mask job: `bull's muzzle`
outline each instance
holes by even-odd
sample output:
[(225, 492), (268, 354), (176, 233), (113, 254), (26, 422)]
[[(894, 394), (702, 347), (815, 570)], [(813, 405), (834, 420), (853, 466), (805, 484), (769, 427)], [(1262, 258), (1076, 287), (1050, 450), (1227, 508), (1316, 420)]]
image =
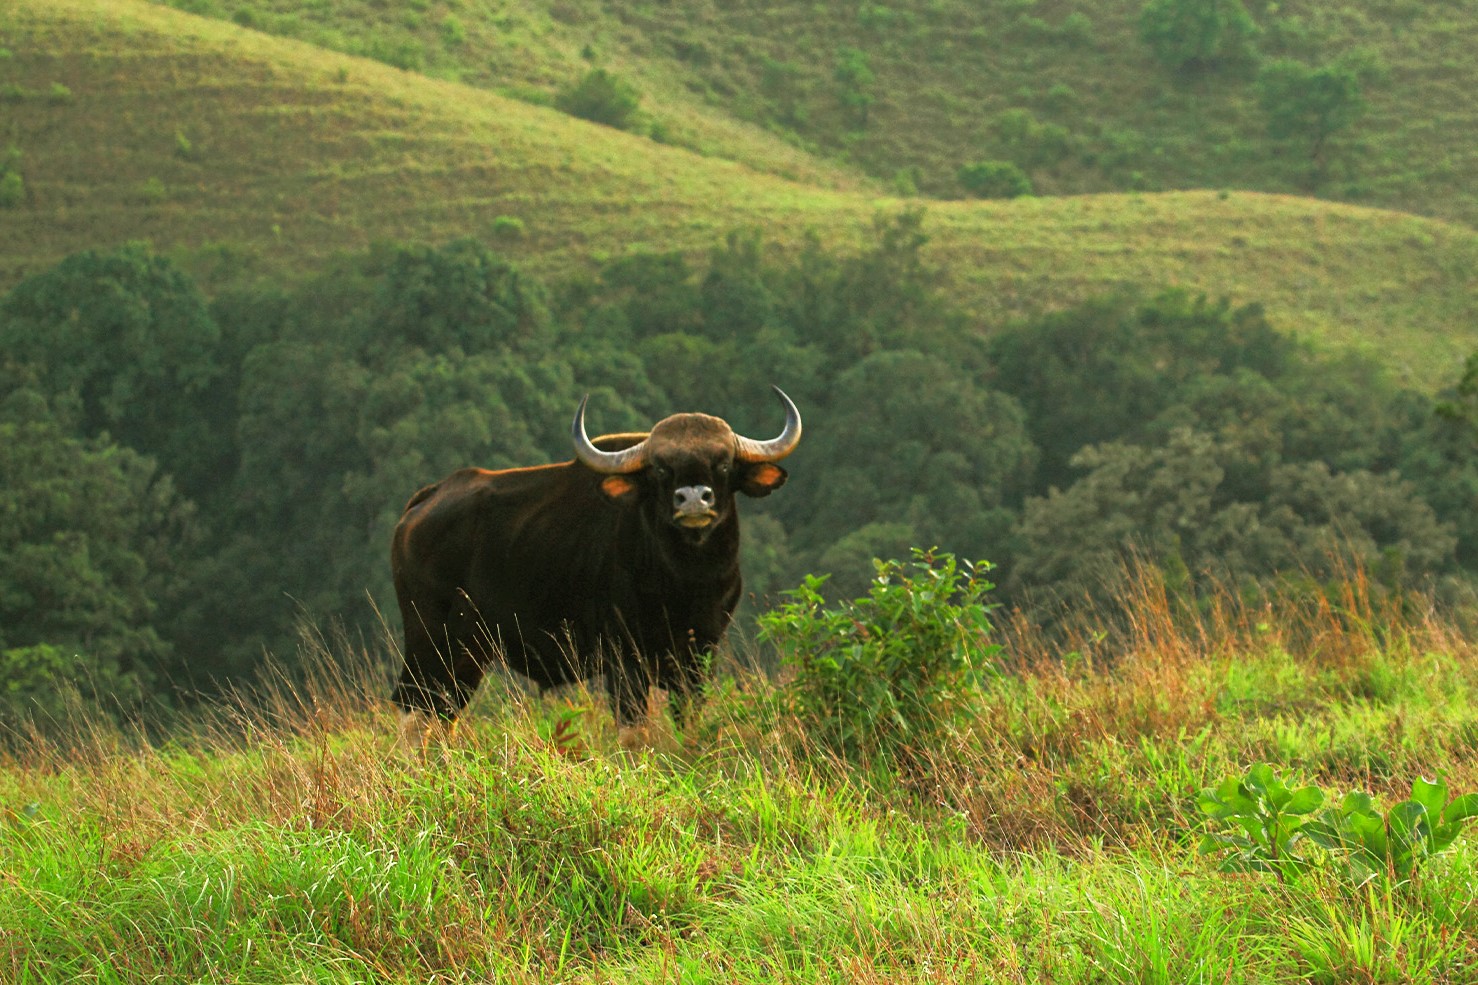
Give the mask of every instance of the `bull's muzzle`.
[(681, 525), (691, 527), (704, 527), (716, 520), (716, 495), (710, 486), (684, 486), (676, 489), (673, 495), (674, 520)]

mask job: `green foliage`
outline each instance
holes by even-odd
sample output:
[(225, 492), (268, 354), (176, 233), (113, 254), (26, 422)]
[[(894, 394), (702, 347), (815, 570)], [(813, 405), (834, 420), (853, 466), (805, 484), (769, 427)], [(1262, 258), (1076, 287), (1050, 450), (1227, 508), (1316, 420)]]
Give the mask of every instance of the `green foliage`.
[(1256, 79), (1258, 102), (1266, 115), (1268, 134), (1277, 141), (1305, 143), (1316, 180), (1322, 178), (1328, 168), (1331, 139), (1357, 122), (1366, 110), (1367, 104), (1361, 90), (1360, 75), (1355, 66), (1343, 60), (1319, 66), (1310, 66), (1293, 59), (1278, 59), (1261, 66)]
[(1466, 442), (1469, 450), (1478, 454), (1478, 351), (1467, 358), (1461, 378), (1450, 396), (1437, 404), (1433, 412), (1442, 420), (1449, 423), (1458, 436), (1458, 443)]
[(26, 197), (24, 180), (20, 170), (21, 151), (12, 145), (0, 161), (0, 207), (14, 207), (23, 203)]
[(1222, 861), (1223, 871), (1273, 871), (1281, 881), (1290, 881), (1327, 855), (1335, 857), (1352, 885), (1361, 886), (1373, 880), (1413, 878), (1423, 863), (1451, 847), (1466, 821), (1478, 816), (1478, 793), (1449, 798), (1447, 783), (1419, 778), (1413, 782), (1410, 797), (1382, 812), (1369, 792), (1349, 792), (1338, 804), (1314, 815), (1326, 802), (1326, 793), (1313, 785), (1291, 790), (1269, 764), (1258, 764), (1242, 778), (1231, 777), (1199, 795), (1197, 804), (1210, 821), (1232, 826), (1234, 833), (1217, 830), (1206, 833), (1199, 850), (1204, 854), (1234, 851)]
[(518, 240), (523, 238), (526, 232), (526, 225), (523, 220), (515, 216), (500, 215), (494, 219), (491, 229), (492, 238), (503, 240)]
[[(956, 556), (1001, 558), (1013, 605), (1061, 596), (1118, 601), (1123, 587), (1100, 577), (1135, 550), (1166, 569), (1189, 598), (1211, 581), (1252, 588), (1283, 577), (1338, 578), (1341, 564), (1365, 565), (1382, 588), (1400, 589), (1454, 573), (1453, 528), (1462, 552), (1478, 541), (1466, 381), (1442, 402), (1449, 412), (1395, 388), (1366, 361), (1316, 359), (1275, 331), (1261, 313), (1176, 293), (1108, 298), (988, 334), (949, 303), (929, 262), (921, 212), (879, 218), (870, 241), (853, 253), (828, 250), (817, 237), (783, 250), (753, 232), (733, 233), (704, 256), (632, 251), (554, 290), (479, 243), (464, 240), (437, 247), (385, 244), (290, 289), (252, 283), (221, 291), (209, 307), (180, 269), (140, 246), (74, 256), (0, 299), (0, 337), (23, 392), (58, 414), (56, 439), (144, 455), (197, 509), (204, 531), (170, 560), (174, 588), (152, 587), (140, 619), (170, 652), (189, 653), (186, 685), (239, 678), (269, 649), (290, 660), (303, 614), (369, 633), (390, 592), (383, 548), (407, 496), (454, 468), (529, 465), (568, 457), (567, 418), (582, 392), (599, 390), (597, 429), (637, 429), (679, 409), (722, 413), (742, 434), (763, 435), (777, 424), (768, 385), (780, 381), (803, 408), (809, 430), (785, 494), (746, 506), (747, 584), (762, 595), (811, 571), (831, 571), (826, 592), (848, 599), (870, 591), (874, 557), (896, 557), (924, 542)], [(59, 630), (8, 647), (72, 644)], [(69, 571), (63, 538), (41, 552)]]
[(1258, 32), (1256, 25), (1239, 0), (1148, 0), (1141, 9), (1138, 24), (1140, 37), (1160, 63), (1175, 72), (1208, 72), (1229, 64), (1244, 63), (1254, 58), (1253, 43)]
[(17, 171), (7, 171), (0, 175), (0, 207), (14, 207), (23, 203), (25, 199), (25, 190), (23, 176)]
[(1044, 601), (1092, 602), (1105, 611), (1123, 594), (1124, 561), (1137, 557), (1184, 574), (1188, 588), (1272, 582), (1281, 575), (1334, 581), (1358, 569), (1375, 573), (1392, 589), (1429, 585), (1434, 574), (1451, 566), (1455, 540), (1451, 531), (1400, 477), (1357, 471), (1334, 473), (1323, 463), (1280, 463), (1254, 447), (1184, 429), (1173, 433), (1165, 446), (1149, 447), (1114, 444), (1086, 448), (1071, 461), (1087, 473), (1070, 488), (1026, 501), (1016, 533), (1019, 540), (1010, 589), (1038, 595)]
[(1428, 859), (1450, 848), (1466, 821), (1478, 816), (1478, 794), (1467, 794), (1450, 799), (1447, 784), (1441, 778), (1433, 782), (1420, 777), (1412, 783), (1410, 797), (1392, 806), (1383, 815), (1368, 792), (1352, 792), (1305, 829), (1310, 840), (1342, 855), (1349, 879), (1358, 885), (1380, 878), (1411, 879)]
[(49, 395), (75, 395), (80, 401), (80, 430), (86, 435), (108, 434), (120, 444), (156, 458), (191, 497), (216, 482), (229, 444), (220, 438), (231, 426), (230, 405), (215, 388), (222, 375), (217, 361), (219, 334), (199, 290), (177, 267), (139, 243), (109, 251), (86, 251), (24, 282), (0, 302), (0, 351), (36, 369), (41, 389)]
[(1070, 131), (1062, 125), (1043, 121), (1029, 110), (1017, 107), (1003, 112), (993, 120), (992, 127), (996, 147), (1002, 155), (1025, 169), (1049, 167), (1059, 163), (1073, 151), (1076, 142)]
[(962, 166), (957, 173), (958, 182), (972, 196), (984, 198), (1013, 198), (1034, 193), (1030, 178), (1016, 165), (1007, 161), (981, 161)]
[(795, 672), (788, 691), (796, 713), (823, 747), (845, 757), (867, 763), (882, 762), (917, 769), (926, 765), (929, 753), (951, 727), (972, 686), (991, 669), (990, 659), (999, 648), (984, 641), (991, 630), (984, 596), (993, 586), (985, 577), (989, 563), (958, 563), (953, 555), (914, 549), (912, 561), (874, 561), (876, 576), (866, 596), (828, 608), (820, 590), (825, 579), (808, 575), (800, 587), (786, 593), (792, 600), (760, 618), (762, 638), (777, 647), (783, 664)]
[(570, 115), (618, 129), (629, 130), (634, 124), (641, 97), (634, 87), (617, 76), (600, 67), (589, 71), (578, 81), (563, 88), (555, 97), (554, 106)]
[(7, 562), (0, 570), (0, 720), (11, 725), (31, 714), (48, 721), (62, 717), (66, 688), (75, 688), (88, 706), (112, 715), (134, 707), (158, 676), (167, 672), (171, 648), (159, 631), (182, 586), (177, 580), (198, 532), (192, 510), (152, 461), (102, 438), (79, 439), (68, 434), (64, 423), (76, 413), (65, 401), (49, 402), (28, 372), (12, 370), (0, 382), (0, 550)]
[[(796, 534), (798, 544), (834, 550), (856, 533), (884, 523), (892, 531), (905, 526), (912, 538), (889, 537), (880, 544), (896, 550), (898, 539), (942, 543), (963, 551), (983, 552), (1004, 540), (1013, 515), (1006, 506), (1018, 498), (1036, 457), (1019, 407), (1011, 397), (977, 386), (967, 371), (940, 358), (912, 351), (881, 351), (862, 358), (835, 378), (828, 402), (815, 411), (831, 433), (808, 457), (824, 480), (806, 505), (806, 521)], [(832, 568), (843, 592), (858, 590), (866, 567)]]
[(426, 56), (424, 46), (415, 37), (396, 31), (385, 33), (373, 33), (366, 39), (358, 53), (366, 57), (409, 72), (420, 72), (426, 68)]
[(441, 32), (443, 43), (449, 47), (456, 47), (465, 44), (467, 40), (467, 29), (461, 20), (453, 14), (447, 14), (441, 21)]
[(1036, 488), (1065, 487), (1073, 476), (1067, 460), (1083, 446), (1129, 435), (1184, 399), (1186, 390), (1212, 378), (1246, 369), (1272, 379), (1286, 373), (1295, 359), (1293, 342), (1276, 332), (1256, 305), (1233, 309), (1225, 301), (1214, 303), (1183, 291), (1168, 291), (1146, 299), (1130, 295), (1108, 296), (1007, 329), (991, 340), (990, 353), (994, 385), (1017, 398), (1025, 408), (1030, 436), (1043, 453)]
[(1298, 848), (1309, 816), (1324, 803), (1325, 793), (1316, 786), (1306, 786), (1294, 789), (1287, 786), (1270, 765), (1260, 764), (1252, 767), (1243, 778), (1229, 777), (1216, 788), (1203, 790), (1197, 799), (1198, 807), (1213, 821), (1229, 823), (1235, 833), (1213, 831), (1206, 834), (1200, 846), (1201, 853), (1208, 854), (1232, 850), (1222, 863), (1223, 871), (1271, 871), (1282, 881), (1289, 881), (1307, 868), (1309, 863)]
[(875, 100), (872, 89), (876, 80), (865, 52), (856, 48), (844, 46), (837, 50), (834, 62), (833, 77), (838, 86), (838, 97), (845, 111), (850, 125), (857, 130), (867, 127), (871, 107)]

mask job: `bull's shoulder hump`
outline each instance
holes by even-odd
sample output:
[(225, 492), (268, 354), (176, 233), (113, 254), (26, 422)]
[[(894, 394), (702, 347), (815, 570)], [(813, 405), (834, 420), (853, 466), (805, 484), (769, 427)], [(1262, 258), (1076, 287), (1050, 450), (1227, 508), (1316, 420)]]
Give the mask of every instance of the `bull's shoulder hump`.
[(649, 436), (647, 432), (622, 432), (624, 433), (605, 434), (592, 439), (592, 444), (601, 451), (620, 451), (634, 446), (644, 440)]

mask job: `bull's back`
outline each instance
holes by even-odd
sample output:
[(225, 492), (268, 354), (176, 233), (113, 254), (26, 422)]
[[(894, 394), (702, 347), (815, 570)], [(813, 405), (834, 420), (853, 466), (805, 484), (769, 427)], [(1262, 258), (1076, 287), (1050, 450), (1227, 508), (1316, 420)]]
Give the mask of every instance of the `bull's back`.
[(585, 471), (568, 463), (498, 471), (463, 469), (419, 491), (410, 498), (394, 533), (391, 557), (398, 591), (404, 583), (407, 592), (497, 590), (505, 596), (523, 586), (553, 581), (584, 581), (574, 569), (607, 553), (600, 546), (611, 536), (612, 508), (598, 490), (598, 483)]

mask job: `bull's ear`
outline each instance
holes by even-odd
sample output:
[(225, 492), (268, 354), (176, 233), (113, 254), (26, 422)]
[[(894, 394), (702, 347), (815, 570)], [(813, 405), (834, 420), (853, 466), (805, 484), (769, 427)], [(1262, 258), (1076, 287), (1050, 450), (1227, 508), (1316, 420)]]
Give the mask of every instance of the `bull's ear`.
[(783, 485), (788, 476), (784, 469), (772, 463), (759, 463), (747, 467), (738, 486), (738, 490), (751, 497), (764, 497)]
[(628, 504), (636, 499), (638, 492), (638, 483), (630, 476), (619, 474), (612, 474), (603, 479), (601, 483), (601, 490), (611, 501), (622, 504)]

